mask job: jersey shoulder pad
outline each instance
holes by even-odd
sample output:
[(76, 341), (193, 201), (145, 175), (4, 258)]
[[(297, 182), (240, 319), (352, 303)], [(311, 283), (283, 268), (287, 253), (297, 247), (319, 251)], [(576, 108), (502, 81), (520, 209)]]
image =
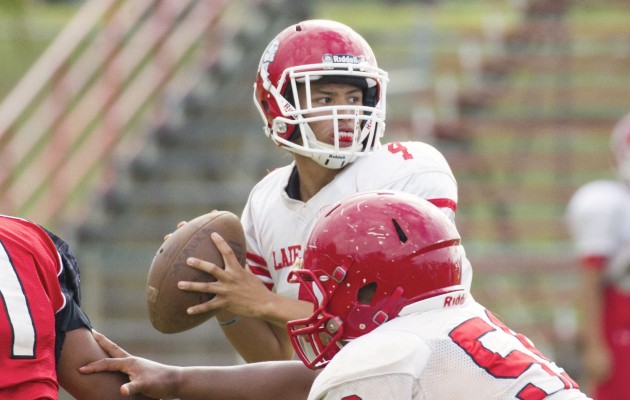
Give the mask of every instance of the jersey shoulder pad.
[(384, 145), (376, 152), (372, 156), (371, 160), (369, 155), (366, 159), (373, 168), (379, 170), (384, 169), (390, 172), (395, 172), (412, 173), (433, 171), (437, 172), (442, 171), (452, 175), (451, 169), (444, 156), (435, 148), (428, 144), (420, 142), (392, 142)]
[(366, 183), (369, 187), (378, 188), (384, 188), (389, 187), (394, 183), (415, 175), (432, 173), (437, 174), (442, 174), (454, 183), (455, 179), (449, 166), (443, 155), (431, 145), (419, 142), (395, 142), (385, 144), (377, 151), (359, 159), (352, 164), (358, 185), (361, 189)]
[(410, 331), (395, 329), (380, 329), (388, 327), (386, 323), (381, 327), (348, 343), (332, 360), (326, 367), (318, 379), (321, 385), (327, 387), (335, 386), (351, 381), (378, 375), (397, 374), (405, 374), (417, 377), (425, 367), (431, 354), (430, 346), (418, 335)]

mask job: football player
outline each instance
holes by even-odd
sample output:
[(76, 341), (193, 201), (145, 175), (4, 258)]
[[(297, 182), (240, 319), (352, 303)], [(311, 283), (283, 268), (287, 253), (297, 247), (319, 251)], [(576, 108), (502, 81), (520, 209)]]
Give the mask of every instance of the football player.
[[(261, 57), (254, 89), (254, 101), (264, 121), (264, 132), (274, 143), (292, 154), (293, 162), (268, 174), (252, 189), (241, 217), (247, 240), (247, 269), (220, 270), (212, 264), (196, 261), (190, 265), (215, 275), (218, 281), (211, 284), (180, 282), (180, 289), (217, 294), (212, 301), (190, 308), (191, 314), (220, 309), (216, 317), (225, 335), (247, 362), (293, 358), (295, 354), (284, 329), (287, 321), (311, 315), (311, 305), (298, 299), (298, 285), (287, 280), (292, 265), (303, 253), (305, 240), (320, 208), (354, 193), (376, 189), (389, 189), (405, 191), (429, 200), (453, 220), (457, 206), (457, 184), (449, 166), (441, 153), (427, 143), (413, 142), (380, 144), (385, 129), (387, 73), (378, 67), (372, 50), (364, 38), (346, 25), (328, 20), (308, 20), (293, 25), (280, 32), (269, 44)], [(464, 284), (470, 286), (473, 270), (465, 260)]]
[(612, 132), (611, 143), (619, 179), (615, 180), (598, 180), (587, 183), (578, 189), (571, 198), (567, 208), (567, 221), (582, 268), (583, 327), (584, 348), (583, 353), (583, 365), (587, 380), (592, 388), (594, 399), (603, 400), (626, 398), (630, 392), (630, 382), (627, 375), (630, 370), (630, 146), (630, 113), (617, 123)]
[[(145, 392), (153, 396), (224, 399), (283, 399), (334, 400), (507, 399), (588, 399), (564, 370), (539, 352), (531, 341), (510, 329), (491, 312), (475, 301), (462, 283), (462, 246), (456, 227), (437, 207), (415, 195), (390, 190), (355, 194), (324, 210), (315, 223), (306, 243), (303, 258), (291, 272), (291, 281), (300, 285), (300, 298), (312, 304), (313, 312), (306, 318), (289, 322), (286, 329), (302, 362), (313, 370), (326, 366), (317, 377), (295, 362), (283, 361), (250, 364), (233, 367), (173, 367), (130, 356), (100, 335), (97, 340), (116, 358), (101, 360), (83, 368), (81, 372), (120, 371), (130, 374), (131, 382), (123, 387), (125, 392)], [(236, 257), (215, 232), (214, 239), (227, 261), (237, 267)], [(314, 379), (307, 396), (307, 381)]]
[(93, 339), (90, 322), (79, 306), (79, 270), (74, 256), (65, 242), (52, 233), (35, 224), (23, 219), (0, 215), (0, 310), (0, 399), (58, 399), (59, 384), (77, 399), (117, 399), (122, 397), (119, 393), (119, 386), (128, 381), (125, 375), (111, 373), (88, 376), (79, 373), (78, 368), (90, 360), (97, 360), (107, 355)]

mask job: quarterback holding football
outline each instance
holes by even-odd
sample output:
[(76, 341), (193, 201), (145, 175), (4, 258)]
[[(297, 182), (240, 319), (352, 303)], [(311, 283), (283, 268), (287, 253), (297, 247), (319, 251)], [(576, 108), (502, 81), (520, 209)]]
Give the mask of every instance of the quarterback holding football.
[[(269, 43), (260, 60), (254, 87), (254, 102), (261, 115), (265, 134), (278, 146), (288, 151), (294, 161), (269, 173), (252, 190), (241, 216), (246, 242), (246, 268), (218, 268), (212, 263), (196, 260), (193, 266), (216, 276), (217, 282), (179, 282), (183, 290), (216, 294), (212, 300), (189, 308), (191, 314), (217, 312), (215, 317), (226, 336), (247, 362), (294, 358), (295, 353), (285, 330), (287, 321), (303, 318), (312, 314), (312, 305), (298, 299), (298, 285), (288, 280), (292, 264), (305, 252), (304, 243), (320, 209), (353, 194), (369, 190), (400, 190), (427, 200), (438, 207), (453, 221), (457, 207), (457, 183), (447, 162), (440, 152), (428, 144), (417, 142), (394, 142), (380, 145), (385, 131), (387, 73), (378, 66), (373, 51), (363, 37), (346, 25), (331, 20), (307, 20), (285, 28)], [(464, 256), (463, 283), (470, 288), (472, 268)]]

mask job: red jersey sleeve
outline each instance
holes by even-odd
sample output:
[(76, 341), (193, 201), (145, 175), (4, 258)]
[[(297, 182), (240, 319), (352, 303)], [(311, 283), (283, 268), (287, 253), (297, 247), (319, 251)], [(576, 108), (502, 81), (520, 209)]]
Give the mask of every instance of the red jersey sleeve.
[(54, 244), (45, 231), (38, 226), (22, 219), (0, 216), (0, 303), (0, 372), (0, 398), (57, 398), (58, 386), (55, 369), (55, 313), (65, 305), (65, 298), (60, 287), (58, 276), (61, 271), (61, 261)]

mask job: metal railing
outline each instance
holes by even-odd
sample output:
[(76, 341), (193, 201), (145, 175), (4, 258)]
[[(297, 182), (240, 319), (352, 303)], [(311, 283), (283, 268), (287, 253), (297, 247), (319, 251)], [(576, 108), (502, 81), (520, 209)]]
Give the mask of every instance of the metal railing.
[(114, 180), (115, 149), (129, 145), (133, 137), (148, 130), (139, 126), (149, 120), (160, 120), (161, 107), (174, 89), (181, 94), (195, 83), (191, 76), (199, 76), (217, 60), (223, 45), (221, 19), (228, 6), (226, 0), (91, 0), (86, 2), (0, 106), (0, 213), (17, 215), (54, 226), (64, 217), (80, 218), (87, 208), (85, 204), (100, 183)]

